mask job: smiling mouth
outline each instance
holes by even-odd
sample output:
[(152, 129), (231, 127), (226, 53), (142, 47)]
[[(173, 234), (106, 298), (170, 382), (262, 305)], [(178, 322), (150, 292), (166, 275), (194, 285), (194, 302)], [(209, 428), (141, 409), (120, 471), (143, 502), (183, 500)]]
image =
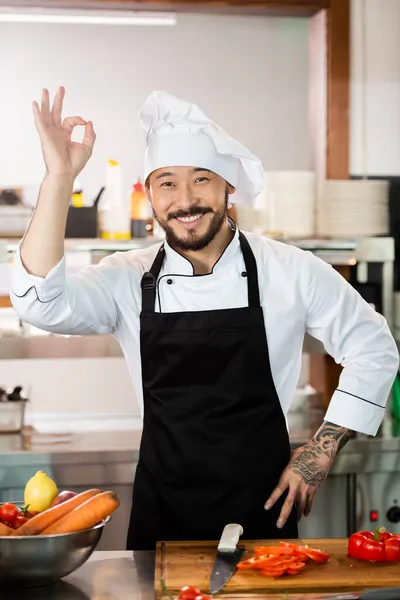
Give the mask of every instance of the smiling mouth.
[(194, 214), (196, 215), (192, 215), (183, 217), (176, 217), (177, 220), (181, 222), (186, 224), (189, 223), (193, 223), (199, 220), (204, 215), (202, 214)]

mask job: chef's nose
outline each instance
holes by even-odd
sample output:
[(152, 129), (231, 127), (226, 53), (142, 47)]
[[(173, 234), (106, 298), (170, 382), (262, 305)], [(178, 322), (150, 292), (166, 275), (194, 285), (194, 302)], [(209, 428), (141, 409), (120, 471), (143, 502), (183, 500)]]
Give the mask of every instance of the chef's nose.
[(189, 183), (184, 185), (180, 185), (178, 189), (177, 202), (180, 208), (184, 209), (188, 209), (196, 202), (196, 198), (191, 185)]

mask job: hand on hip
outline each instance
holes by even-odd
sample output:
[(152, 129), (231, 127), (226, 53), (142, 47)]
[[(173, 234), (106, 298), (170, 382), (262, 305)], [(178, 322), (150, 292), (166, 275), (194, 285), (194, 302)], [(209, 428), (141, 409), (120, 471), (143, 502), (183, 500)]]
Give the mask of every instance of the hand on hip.
[(328, 474), (333, 462), (333, 458), (329, 457), (314, 442), (309, 443), (295, 450), (287, 467), (283, 472), (277, 485), (264, 506), (268, 511), (287, 490), (287, 496), (283, 505), (277, 524), (278, 529), (283, 527), (292, 511), (294, 504), (296, 503), (298, 522), (304, 513), (305, 517), (310, 513), (314, 498), (316, 493)]

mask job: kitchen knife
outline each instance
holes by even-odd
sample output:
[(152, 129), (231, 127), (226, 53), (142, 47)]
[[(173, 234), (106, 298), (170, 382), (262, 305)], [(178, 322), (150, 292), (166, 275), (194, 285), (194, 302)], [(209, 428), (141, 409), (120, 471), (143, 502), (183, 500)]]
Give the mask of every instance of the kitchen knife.
[(400, 600), (400, 587), (393, 587), (391, 588), (386, 588), (368, 589), (361, 592), (345, 592), (334, 594), (330, 594), (318, 596), (322, 600)]
[(237, 565), (241, 560), (245, 550), (244, 546), (236, 547), (240, 537), (243, 533), (243, 529), (241, 525), (232, 523), (225, 526), (219, 543), (217, 553), (210, 579), (210, 593), (214, 594), (220, 591), (232, 577), (236, 571)]
[(392, 587), (390, 588), (368, 589), (362, 592), (358, 600), (400, 600), (400, 587)]

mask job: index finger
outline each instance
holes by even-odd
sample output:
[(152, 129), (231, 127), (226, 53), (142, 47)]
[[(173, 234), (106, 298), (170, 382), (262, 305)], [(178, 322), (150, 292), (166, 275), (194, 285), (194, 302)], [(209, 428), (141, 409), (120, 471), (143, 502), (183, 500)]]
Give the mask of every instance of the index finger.
[(264, 506), (265, 510), (269, 510), (276, 502), (281, 496), (284, 493), (288, 486), (288, 483), (284, 481), (286, 480), (281, 479), (278, 484), (275, 488)]
[(63, 122), (61, 127), (71, 135), (73, 131), (76, 126), (85, 126), (87, 125), (87, 121), (85, 121), (82, 117), (76, 116), (72, 116), (74, 117), (66, 117)]

